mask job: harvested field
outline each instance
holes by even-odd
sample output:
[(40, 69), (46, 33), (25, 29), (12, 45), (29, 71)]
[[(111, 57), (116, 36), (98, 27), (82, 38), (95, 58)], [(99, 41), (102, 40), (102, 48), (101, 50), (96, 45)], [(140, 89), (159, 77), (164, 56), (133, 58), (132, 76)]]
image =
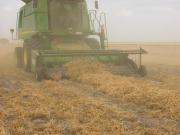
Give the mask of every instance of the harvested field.
[[(66, 64), (65, 66), (67, 69), (70, 80), (52, 81), (48, 80), (41, 82), (35, 81), (33, 75), (30, 73), (26, 73), (15, 68), (13, 56), (13, 50), (14, 46), (10, 45), (0, 45), (0, 130), (0, 134), (5, 135), (24, 135), (28, 134), (37, 135), (116, 135), (167, 135), (172, 134), (176, 135), (180, 134), (180, 104), (179, 77), (180, 69), (176, 63), (170, 64), (172, 61), (165, 62), (159, 64), (155, 62), (148, 61), (149, 58), (156, 49), (147, 47), (147, 51), (150, 51), (150, 56), (146, 56), (144, 60), (145, 64), (148, 65), (149, 74), (146, 78), (118, 76), (112, 74), (106, 70), (106, 66), (95, 61), (83, 60), (76, 60)], [(165, 57), (165, 55), (159, 57), (156, 53), (157, 58)], [(173, 59), (177, 58), (178, 53)]]

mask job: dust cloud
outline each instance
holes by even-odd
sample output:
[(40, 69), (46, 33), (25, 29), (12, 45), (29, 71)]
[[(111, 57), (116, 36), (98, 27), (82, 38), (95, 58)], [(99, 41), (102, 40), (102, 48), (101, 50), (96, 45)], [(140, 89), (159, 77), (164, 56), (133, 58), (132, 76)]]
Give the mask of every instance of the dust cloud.
[[(66, 64), (67, 72), (70, 78), (67, 80), (54, 81), (50, 80), (45, 80), (41, 82), (34, 81), (34, 75), (23, 71), (16, 68), (14, 56), (13, 52), (16, 45), (9, 44), (11, 45), (0, 45), (0, 129), (0, 134), (5, 135), (12, 134), (16, 135), (33, 134), (42, 135), (46, 134), (69, 135), (98, 135), (102, 134), (121, 135), (146, 135), (157, 135), (180, 134), (180, 100), (179, 98), (180, 94), (179, 87), (174, 82), (178, 77), (177, 73), (171, 74), (171, 70), (174, 70), (175, 66), (171, 65), (171, 66), (163, 64), (159, 66), (157, 63), (145, 62), (148, 67), (149, 75), (144, 78), (133, 76), (129, 77), (125, 76), (114, 75), (106, 70), (106, 65), (104, 65), (95, 61), (83, 60), (78, 60), (72, 61)], [(158, 79), (157, 76), (160, 76), (162, 71), (167, 77), (174, 76), (174, 80), (163, 80), (164, 77)], [(154, 52), (148, 48), (150, 55)], [(180, 71), (177, 67), (176, 72)]]

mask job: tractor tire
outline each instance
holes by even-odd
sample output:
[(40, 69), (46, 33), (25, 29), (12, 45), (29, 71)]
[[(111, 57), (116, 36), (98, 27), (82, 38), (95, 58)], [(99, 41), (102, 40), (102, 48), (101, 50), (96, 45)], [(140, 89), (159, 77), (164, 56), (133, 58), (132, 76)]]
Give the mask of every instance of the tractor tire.
[(19, 68), (23, 68), (23, 48), (21, 47), (16, 47), (15, 50), (16, 63), (16, 67)]
[(24, 41), (23, 48), (23, 58), (24, 70), (30, 72), (31, 70), (31, 54), (32, 50), (39, 50), (41, 48), (42, 40), (41, 38), (30, 38), (32, 39), (27, 39)]
[(31, 70), (31, 51), (32, 47), (31, 49), (31, 43), (30, 45), (27, 39), (25, 42), (24, 40), (23, 49), (23, 64), (24, 70), (30, 72)]
[(100, 44), (96, 39), (92, 38), (86, 38), (85, 40), (88, 46), (93, 50), (99, 50), (100, 48)]
[(138, 71), (139, 75), (142, 75), (140, 76), (145, 77), (147, 74), (147, 70), (145, 66), (140, 66)]

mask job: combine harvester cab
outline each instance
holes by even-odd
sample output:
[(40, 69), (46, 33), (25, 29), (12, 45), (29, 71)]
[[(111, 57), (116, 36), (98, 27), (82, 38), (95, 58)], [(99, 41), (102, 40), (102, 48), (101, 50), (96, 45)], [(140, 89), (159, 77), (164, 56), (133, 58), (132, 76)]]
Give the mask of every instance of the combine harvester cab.
[[(86, 58), (95, 59), (101, 62), (106, 63), (112, 63), (119, 66), (119, 68), (124, 66), (124, 68), (130, 70), (134, 73), (138, 73), (143, 76), (147, 75), (145, 67), (141, 65), (141, 60), (142, 54), (146, 54), (146, 51), (140, 48), (139, 50), (112, 50), (108, 49), (108, 34), (106, 24), (106, 14), (98, 12), (99, 4), (98, 6), (98, 1), (95, 1), (95, 10), (88, 10), (86, 0), (21, 0), (26, 3), (20, 10), (18, 14), (18, 21), (17, 28), (18, 38), (24, 40), (23, 47), (16, 48), (17, 62), (17, 66), (26, 70), (27, 71), (36, 73), (36, 79), (41, 80), (45, 78), (47, 70), (51, 69), (58, 66), (62, 67), (63, 64), (68, 62), (75, 58)], [(137, 64), (129, 58), (129, 55), (140, 55), (139, 64)]]

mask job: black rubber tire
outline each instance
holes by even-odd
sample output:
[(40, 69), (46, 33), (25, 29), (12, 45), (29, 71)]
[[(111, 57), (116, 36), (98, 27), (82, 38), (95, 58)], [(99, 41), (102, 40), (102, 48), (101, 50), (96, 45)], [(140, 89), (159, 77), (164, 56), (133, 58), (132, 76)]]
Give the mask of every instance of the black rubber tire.
[(146, 67), (142, 65), (143, 66), (140, 66), (138, 71), (139, 75), (142, 75), (140, 76), (145, 77), (147, 75), (147, 71)]
[(95, 50), (99, 50), (100, 48), (100, 44), (97, 39), (93, 38), (86, 38), (85, 40), (87, 44), (91, 49)]
[(21, 47), (16, 47), (15, 50), (16, 63), (16, 67), (19, 68), (23, 68), (23, 48)]

